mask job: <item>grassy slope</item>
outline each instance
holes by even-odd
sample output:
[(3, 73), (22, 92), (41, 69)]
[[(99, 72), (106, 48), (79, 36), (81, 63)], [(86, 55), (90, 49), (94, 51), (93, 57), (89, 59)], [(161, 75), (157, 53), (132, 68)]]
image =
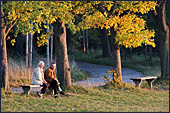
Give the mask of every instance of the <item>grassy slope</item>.
[[(94, 111), (101, 112), (143, 112), (169, 112), (169, 90), (160, 90), (159, 88), (163, 86), (169, 89), (169, 81), (165, 80), (159, 80), (153, 85), (160, 87), (155, 90), (133, 88), (119, 89), (106, 89), (102, 87), (93, 88), (71, 87), (68, 91), (66, 88), (65, 92), (71, 96), (66, 96), (55, 99), (53, 96), (45, 94), (43, 99), (40, 99), (35, 93), (31, 93), (31, 95), (27, 96), (23, 94), (17, 94), (4, 92), (1, 88), (1, 111), (4, 112), (11, 112), (9, 111), (18, 112), (73, 112), (90, 112)], [(135, 70), (146, 72), (146, 70), (154, 70), (146, 73), (150, 75), (150, 72), (154, 75), (153, 72), (159, 75), (159, 66), (158, 62), (151, 63), (145, 62), (142, 56), (135, 56), (135, 55), (128, 59), (129, 60), (122, 61), (123, 67), (134, 68), (139, 68)], [(74, 56), (74, 60), (85, 61), (92, 63), (111, 65), (110, 58), (102, 59), (99, 54), (84, 55), (77, 53), (79, 57)], [(157, 61), (159, 59), (153, 59)]]
[(93, 88), (89, 88), (73, 87), (66, 91), (70, 96), (66, 97), (53, 98), (51, 95), (44, 95), (44, 98), (40, 99), (35, 93), (31, 93), (31, 94), (32, 95), (28, 96), (21, 94), (9, 94), (5, 96), (3, 92), (1, 99), (1, 111), (4, 112), (11, 112), (9, 111), (18, 112), (73, 112), (71, 111), (78, 112), (111, 112), (147, 112), (168, 112), (169, 110), (169, 91), (160, 91), (144, 89), (137, 89), (133, 88), (129, 89), (115, 89)]

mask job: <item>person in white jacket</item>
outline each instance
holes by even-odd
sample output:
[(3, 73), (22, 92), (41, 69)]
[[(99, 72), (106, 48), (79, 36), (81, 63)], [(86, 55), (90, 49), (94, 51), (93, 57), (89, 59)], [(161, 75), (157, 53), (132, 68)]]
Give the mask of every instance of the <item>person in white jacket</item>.
[(44, 65), (44, 62), (42, 61), (41, 60), (38, 64), (37, 68), (34, 69), (32, 77), (32, 84), (37, 85), (43, 85), (43, 87), (39, 92), (38, 90), (37, 94), (41, 99), (42, 97), (49, 85), (45, 80), (44, 77), (43, 69)]

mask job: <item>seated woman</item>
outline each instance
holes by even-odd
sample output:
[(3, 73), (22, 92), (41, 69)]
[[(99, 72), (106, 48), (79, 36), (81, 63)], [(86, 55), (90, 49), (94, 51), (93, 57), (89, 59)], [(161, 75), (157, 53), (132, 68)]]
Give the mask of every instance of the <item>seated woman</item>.
[(49, 85), (45, 80), (44, 77), (43, 69), (44, 65), (44, 62), (42, 61), (41, 60), (38, 64), (37, 68), (34, 69), (32, 77), (32, 84), (37, 85), (43, 85), (43, 87), (39, 92), (38, 90), (37, 94), (41, 99), (42, 97)]

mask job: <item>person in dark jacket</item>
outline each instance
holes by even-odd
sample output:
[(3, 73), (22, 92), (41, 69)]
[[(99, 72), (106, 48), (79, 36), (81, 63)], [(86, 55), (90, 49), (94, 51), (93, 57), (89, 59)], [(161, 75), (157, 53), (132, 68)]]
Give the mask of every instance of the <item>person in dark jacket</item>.
[(60, 94), (64, 95), (65, 94), (64, 91), (62, 91), (61, 87), (60, 89), (60, 84), (56, 76), (55, 70), (56, 66), (56, 63), (51, 63), (51, 65), (44, 73), (44, 78), (47, 82), (48, 83), (50, 84), (50, 88), (51, 86), (53, 90), (54, 88), (55, 98), (59, 97), (58, 96), (57, 88), (59, 90)]

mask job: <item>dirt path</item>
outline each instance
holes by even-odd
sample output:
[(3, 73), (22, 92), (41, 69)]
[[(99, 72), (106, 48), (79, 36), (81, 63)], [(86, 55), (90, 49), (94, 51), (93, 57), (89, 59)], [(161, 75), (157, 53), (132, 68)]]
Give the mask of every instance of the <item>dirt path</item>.
[[(104, 85), (105, 83), (103, 79), (104, 75), (106, 75), (106, 73), (108, 70), (112, 70), (112, 67), (111, 66), (107, 66), (92, 64), (80, 62), (76, 62), (76, 65), (82, 70), (84, 70), (92, 74), (92, 77), (88, 78), (87, 80), (75, 82), (71, 83), (74, 85), (80, 85), (84, 87), (90, 87)], [(144, 76), (141, 73), (131, 69), (126, 68), (122, 68), (122, 76), (123, 82), (133, 83), (133, 81), (129, 79), (135, 77)], [(18, 92), (23, 92), (22, 88), (15, 88), (11, 89), (11, 91)], [(30, 92), (38, 91), (42, 88), (32, 88), (32, 91)], [(111, 78), (113, 77), (108, 77)]]
[[(74, 81), (73, 85), (80, 85), (86, 87), (97, 86), (104, 85), (105, 83), (103, 79), (104, 75), (106, 75), (106, 73), (108, 70), (112, 70), (112, 67), (111, 66), (107, 66), (92, 64), (80, 62), (76, 62), (77, 66), (82, 70), (84, 70), (92, 74), (92, 77), (87, 79), (87, 80), (75, 82)], [(136, 71), (131, 69), (126, 68), (122, 68), (122, 76), (123, 82), (133, 83), (133, 81), (129, 79), (135, 77), (143, 76), (142, 73)], [(112, 78), (111, 76), (108, 78)]]

